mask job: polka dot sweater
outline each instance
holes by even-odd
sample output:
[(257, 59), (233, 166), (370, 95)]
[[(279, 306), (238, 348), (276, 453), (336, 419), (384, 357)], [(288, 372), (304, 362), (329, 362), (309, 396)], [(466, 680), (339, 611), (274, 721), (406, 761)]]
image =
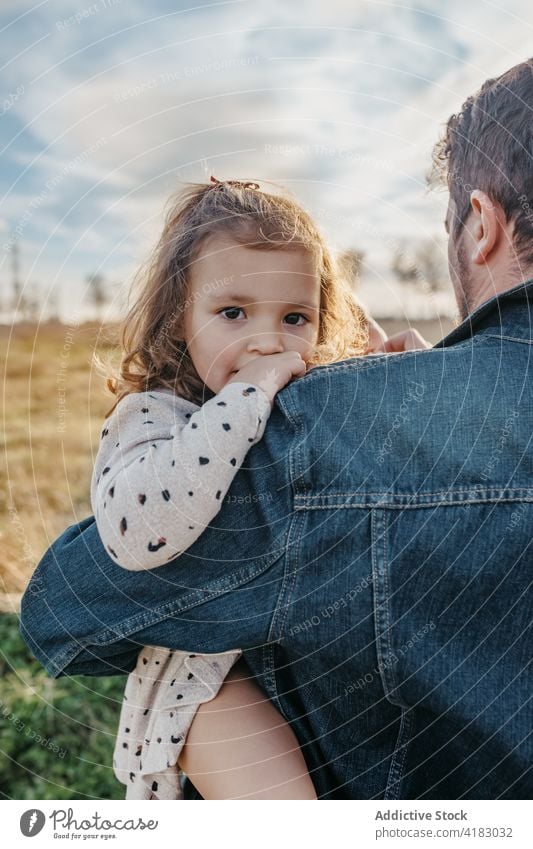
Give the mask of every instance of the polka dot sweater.
[(122, 568), (138, 571), (164, 565), (190, 547), (218, 513), (228, 489), (249, 448), (262, 437), (271, 408), (270, 400), (260, 388), (243, 383), (230, 383), (200, 408), (168, 391), (132, 393), (123, 398), (104, 426), (91, 482), (91, 503), (100, 537), (110, 557)]
[[(91, 484), (91, 501), (100, 538), (116, 565), (135, 571), (163, 566), (190, 547), (217, 514), (228, 489), (249, 448), (262, 437), (272, 404), (259, 386), (233, 382), (200, 408), (166, 390), (130, 394), (121, 400), (103, 428)], [(230, 669), (242, 653), (238, 650), (210, 655), (195, 655), (159, 647), (145, 647), (140, 653), (135, 670), (128, 677), (121, 712), (113, 762), (116, 777), (127, 786), (126, 799), (182, 799), (177, 762), (198, 705), (215, 697)]]
[(214, 698), (233, 665), (240, 656), (240, 652), (227, 652), (214, 655), (199, 655), (173, 651), (160, 647), (145, 647), (139, 654), (136, 669), (128, 676), (113, 759), (114, 774), (126, 787), (126, 800), (174, 800), (183, 798), (177, 763), (189, 729), (199, 705)]

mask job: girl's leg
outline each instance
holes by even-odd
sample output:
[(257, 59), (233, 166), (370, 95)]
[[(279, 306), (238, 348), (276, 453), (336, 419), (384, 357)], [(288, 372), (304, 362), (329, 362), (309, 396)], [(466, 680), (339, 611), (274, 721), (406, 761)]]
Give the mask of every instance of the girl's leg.
[(216, 697), (211, 701), (201, 705), (192, 724), (179, 760), (179, 765), (205, 799), (316, 799), (316, 794), (296, 738), (288, 724), (260, 690), (251, 676), (244, 662), (240, 661), (232, 669)]

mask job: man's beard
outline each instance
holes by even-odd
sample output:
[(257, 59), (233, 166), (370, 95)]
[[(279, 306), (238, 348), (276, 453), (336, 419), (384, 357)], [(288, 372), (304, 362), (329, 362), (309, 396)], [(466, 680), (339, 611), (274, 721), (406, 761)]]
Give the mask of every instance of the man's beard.
[(472, 283), (470, 271), (466, 255), (466, 248), (462, 239), (460, 239), (457, 245), (457, 253), (456, 251), (457, 265), (456, 275), (457, 283), (455, 290), (456, 298), (459, 312), (460, 320), (463, 321), (468, 317), (472, 309)]

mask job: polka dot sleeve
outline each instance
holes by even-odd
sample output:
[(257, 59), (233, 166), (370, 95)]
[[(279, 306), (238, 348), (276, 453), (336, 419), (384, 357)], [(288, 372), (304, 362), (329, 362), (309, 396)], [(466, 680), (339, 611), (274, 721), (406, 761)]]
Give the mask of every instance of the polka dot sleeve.
[(270, 400), (259, 387), (243, 383), (230, 383), (219, 394), (199, 407), (169, 392), (133, 393), (123, 398), (103, 428), (91, 484), (91, 503), (100, 537), (110, 557), (121, 567), (135, 571), (154, 568), (168, 563), (191, 546), (217, 514), (236, 473), (252, 444), (261, 439), (271, 410)]

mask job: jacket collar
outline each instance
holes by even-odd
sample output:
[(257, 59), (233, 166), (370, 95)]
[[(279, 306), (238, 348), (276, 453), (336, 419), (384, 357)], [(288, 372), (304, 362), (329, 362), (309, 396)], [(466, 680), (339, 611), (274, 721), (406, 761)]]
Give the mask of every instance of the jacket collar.
[(502, 335), (505, 329), (507, 335), (533, 340), (533, 279), (529, 279), (506, 291), (495, 296), (481, 305), (458, 326), (437, 343), (434, 347), (439, 348), (448, 347), (471, 337), (481, 330), (487, 327), (497, 328), (498, 335)]

